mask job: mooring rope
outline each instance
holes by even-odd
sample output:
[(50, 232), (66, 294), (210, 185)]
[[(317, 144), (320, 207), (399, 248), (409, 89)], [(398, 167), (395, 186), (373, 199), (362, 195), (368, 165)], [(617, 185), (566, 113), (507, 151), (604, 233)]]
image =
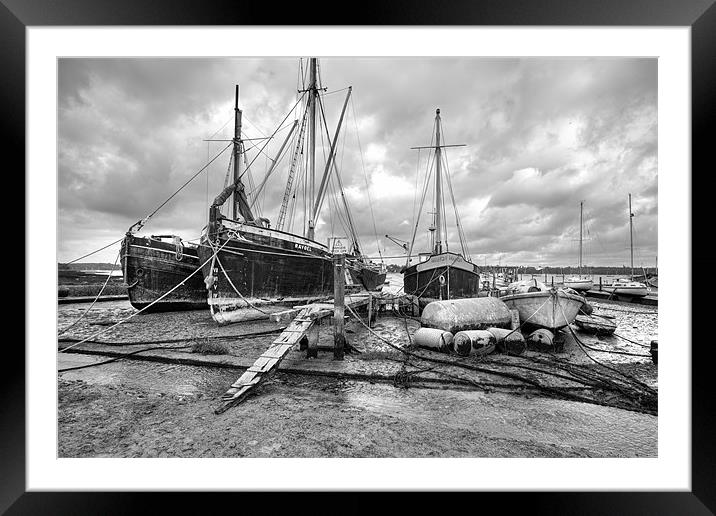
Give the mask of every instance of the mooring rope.
[[(217, 250), (214, 254), (178, 284), (168, 291), (141, 309), (116, 323), (76, 343), (59, 350), (60, 352), (64, 352), (70, 349), (95, 338), (96, 337), (120, 325), (146, 310), (163, 299), (181, 286), (190, 278), (202, 269), (223, 247)], [(227, 241), (224, 245), (229, 242)]]
[(81, 321), (89, 312), (93, 307), (102, 294), (111, 278), (112, 274), (121, 254), (121, 250), (117, 254), (113, 267), (109, 272), (105, 281), (102, 287), (90, 306), (84, 311), (80, 317), (67, 327), (61, 331), (58, 335), (61, 335), (65, 333), (71, 328)]
[(392, 343), (377, 333), (364, 323), (355, 311), (348, 305), (345, 306), (361, 324), (372, 334), (391, 347), (403, 353), (414, 357), (420, 360), (431, 362), (494, 375), (519, 380), (538, 389), (552, 394), (558, 397), (589, 403), (604, 404), (592, 399), (562, 391), (558, 389), (544, 385), (535, 380), (512, 373), (486, 368), (449, 360), (444, 360), (436, 358), (426, 357), (403, 348)]
[(161, 349), (168, 350), (181, 349), (185, 349), (193, 346), (193, 344), (189, 345), (179, 346), (160, 346), (150, 347), (138, 350), (125, 354), (120, 357), (115, 357), (105, 361), (88, 364), (60, 369), (58, 369), (58, 373), (82, 369), (102, 365), (120, 360), (129, 356), (148, 351), (153, 350)]
[(217, 252), (216, 261), (219, 265), (227, 280), (233, 289), (240, 297), (244, 301), (250, 306), (256, 310), (264, 314), (269, 315), (270, 313), (259, 308), (254, 305), (247, 299), (246, 299), (236, 287), (230, 278), (218, 256), (218, 250)]
[[(609, 366), (606, 365), (598, 361), (586, 352), (584, 348), (585, 346), (578, 337), (572, 328), (568, 325), (569, 330), (576, 342), (580, 348), (585, 354), (589, 358), (594, 362), (601, 366), (627, 378), (636, 383), (645, 389), (651, 394), (656, 395), (657, 391), (652, 388), (645, 383), (637, 379), (631, 375), (629, 375)], [(563, 309), (562, 311), (563, 315), (564, 315)]]

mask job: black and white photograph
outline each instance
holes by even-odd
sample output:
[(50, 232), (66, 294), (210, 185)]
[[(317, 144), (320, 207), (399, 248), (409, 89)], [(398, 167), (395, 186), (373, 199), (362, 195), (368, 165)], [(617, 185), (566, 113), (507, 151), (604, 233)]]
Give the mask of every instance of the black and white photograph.
[(276, 57), (66, 57), (57, 59), (57, 458), (655, 458), (659, 456), (658, 58), (653, 57), (287, 56)]

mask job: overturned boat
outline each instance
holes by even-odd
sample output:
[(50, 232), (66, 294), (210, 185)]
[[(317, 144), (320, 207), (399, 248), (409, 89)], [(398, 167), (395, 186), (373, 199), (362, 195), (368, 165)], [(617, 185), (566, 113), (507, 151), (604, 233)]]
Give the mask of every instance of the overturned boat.
[(576, 326), (586, 333), (597, 335), (610, 335), (615, 332), (617, 325), (613, 317), (602, 316), (593, 314), (592, 315), (580, 314), (576, 316), (575, 321)]
[(511, 283), (506, 290), (506, 294), (499, 298), (511, 309), (515, 309), (519, 312), (520, 322), (528, 328), (543, 328), (554, 331), (573, 323), (580, 309), (586, 302), (585, 298), (580, 295), (564, 289), (551, 288), (535, 279)]

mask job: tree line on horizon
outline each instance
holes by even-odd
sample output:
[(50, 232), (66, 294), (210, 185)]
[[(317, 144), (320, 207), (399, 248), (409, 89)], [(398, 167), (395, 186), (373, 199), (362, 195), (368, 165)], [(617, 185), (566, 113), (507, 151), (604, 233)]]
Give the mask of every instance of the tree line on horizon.
[[(480, 271), (493, 271), (497, 272), (507, 269), (517, 269), (518, 274), (553, 275), (570, 275), (579, 273), (579, 268), (574, 266), (560, 267), (552, 266), (548, 267), (522, 266), (495, 265), (481, 266), (477, 265)], [(630, 267), (626, 265), (620, 266), (583, 266), (581, 272), (583, 275), (624, 275), (630, 273)], [(634, 267), (635, 274), (656, 274), (657, 270), (653, 267)], [(388, 264), (387, 267), (388, 272), (395, 273), (399, 272), (403, 265)]]

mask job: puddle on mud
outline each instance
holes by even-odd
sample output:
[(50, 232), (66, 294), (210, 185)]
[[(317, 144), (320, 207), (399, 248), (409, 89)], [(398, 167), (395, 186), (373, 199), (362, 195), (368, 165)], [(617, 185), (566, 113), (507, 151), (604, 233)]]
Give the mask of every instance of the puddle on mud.
[[(120, 385), (132, 388), (145, 390), (152, 394), (168, 394), (186, 397), (222, 393), (235, 380), (239, 373), (208, 368), (175, 364), (166, 364), (151, 362), (136, 362), (121, 360), (119, 361), (93, 367), (59, 373), (59, 377), (64, 380), (81, 380), (90, 385)], [(75, 354), (59, 354), (58, 369), (73, 367), (104, 361), (109, 358)]]

